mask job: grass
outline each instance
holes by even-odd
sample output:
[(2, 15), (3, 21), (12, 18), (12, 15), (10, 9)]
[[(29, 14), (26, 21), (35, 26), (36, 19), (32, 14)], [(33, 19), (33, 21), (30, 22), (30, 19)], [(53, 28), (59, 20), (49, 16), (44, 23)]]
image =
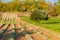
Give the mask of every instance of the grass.
[(30, 23), (38, 26), (46, 28), (57, 32), (60, 32), (60, 19), (56, 17), (53, 18), (48, 20), (42, 20), (38, 22), (34, 21), (29, 19), (29, 17), (21, 17), (22, 20)]

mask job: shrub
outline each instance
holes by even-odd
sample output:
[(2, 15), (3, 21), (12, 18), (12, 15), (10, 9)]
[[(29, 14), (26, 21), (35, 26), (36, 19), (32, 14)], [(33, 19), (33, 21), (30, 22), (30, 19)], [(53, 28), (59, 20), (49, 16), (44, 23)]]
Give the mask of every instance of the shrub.
[(48, 16), (46, 12), (42, 10), (36, 9), (31, 13), (30, 18), (32, 20), (38, 21), (43, 20), (48, 20)]

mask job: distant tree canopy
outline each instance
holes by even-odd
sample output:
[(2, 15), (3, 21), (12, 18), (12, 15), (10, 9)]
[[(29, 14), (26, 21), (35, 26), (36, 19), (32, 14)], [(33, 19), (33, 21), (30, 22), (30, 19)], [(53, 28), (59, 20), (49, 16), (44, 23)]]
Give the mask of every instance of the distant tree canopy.
[(36, 0), (38, 1), (34, 0), (28, 0), (30, 1), (26, 0), (21, 0), (23, 1), (19, 0), (14, 0), (11, 2), (7, 2), (5, 3), (1, 2), (1, 0), (0, 1), (0, 11), (4, 12), (9, 11), (24, 11), (22, 12), (28, 11), (32, 11), (36, 8), (42, 9), (46, 9), (47, 7), (47, 5), (45, 1), (43, 0)]
[[(51, 13), (52, 9), (54, 11), (52, 12), (57, 11), (55, 13), (60, 13), (59, 9), (60, 11), (60, 7), (59, 4), (58, 6), (56, 2), (56, 4), (52, 6), (52, 4), (50, 3), (46, 3), (45, 0), (36, 0), (38, 1), (34, 0), (12, 0), (12, 2), (3, 2), (0, 0), (0, 12), (5, 12), (9, 11), (7, 12), (12, 11), (10, 12), (15, 11), (21, 12), (20, 11), (24, 12), (29, 11), (29, 12), (34, 11), (35, 8), (43, 10), (49, 10), (47, 11)], [(60, 0), (59, 1), (58, 3), (60, 3)]]
[(60, 4), (60, 0), (58, 1)]
[(57, 2), (59, 3), (55, 3), (54, 8), (55, 6), (55, 13), (60, 14), (60, 0)]

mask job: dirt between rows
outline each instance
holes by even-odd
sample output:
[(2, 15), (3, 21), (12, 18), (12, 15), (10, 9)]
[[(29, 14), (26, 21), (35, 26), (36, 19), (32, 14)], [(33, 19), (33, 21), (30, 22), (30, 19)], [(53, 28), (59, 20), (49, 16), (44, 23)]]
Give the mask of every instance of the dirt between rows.
[(33, 29), (38, 31), (45, 36), (49, 37), (50, 39), (51, 40), (60, 40), (60, 33), (57, 33), (44, 28), (37, 26), (26, 22), (25, 21), (26, 25), (28, 31), (33, 30)]
[[(14, 25), (18, 29), (15, 31), (16, 32), (16, 37), (15, 40), (60, 40), (60, 33), (57, 33), (57, 32), (53, 32), (54, 31), (49, 30), (42, 27), (41, 27), (31, 24), (24, 21), (21, 21), (21, 24), (15, 24), (15, 25), (14, 24), (9, 25), (10, 26), (6, 25), (4, 27), (3, 29), (8, 26), (8, 29), (7, 30), (10, 30), (10, 29), (14, 28)], [(3, 34), (10, 34), (12, 31), (10, 31)], [(10, 39), (9, 38), (7, 39), (5, 38), (5, 40), (8, 40), (9, 39), (9, 40), (11, 39), (14, 40), (14, 38), (10, 38)], [(0, 39), (0, 40), (3, 40), (3, 39)], [(1, 28), (0, 31), (1, 31)], [(25, 27), (23, 28), (23, 27)], [(24, 29), (25, 28), (25, 30)], [(23, 26), (22, 26), (23, 25)], [(26, 31), (25, 31), (26, 30)], [(27, 33), (28, 32), (28, 33)]]

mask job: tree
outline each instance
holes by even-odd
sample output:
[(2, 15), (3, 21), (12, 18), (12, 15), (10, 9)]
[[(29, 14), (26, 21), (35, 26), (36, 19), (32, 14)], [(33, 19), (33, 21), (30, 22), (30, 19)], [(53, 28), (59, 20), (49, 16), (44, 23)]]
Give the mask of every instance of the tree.
[(48, 16), (45, 10), (42, 10), (36, 9), (31, 13), (30, 18), (32, 20), (37, 21), (44, 20), (48, 20)]
[(60, 3), (60, 0), (57, 1)]
[(55, 5), (55, 12), (60, 15), (60, 10), (59, 12), (60, 8), (60, 0), (56, 3), (55, 3), (54, 7)]

